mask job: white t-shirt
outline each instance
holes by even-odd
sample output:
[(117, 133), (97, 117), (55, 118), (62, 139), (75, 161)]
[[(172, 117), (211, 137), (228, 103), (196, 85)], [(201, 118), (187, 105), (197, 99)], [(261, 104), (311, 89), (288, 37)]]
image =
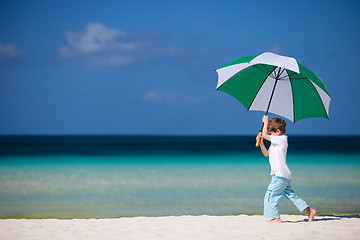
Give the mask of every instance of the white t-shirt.
[(288, 144), (286, 135), (276, 136), (270, 135), (271, 144), (269, 150), (269, 162), (271, 167), (271, 171), (270, 175), (274, 175), (279, 177), (283, 177), (289, 179), (291, 179), (291, 173), (286, 163), (286, 157)]

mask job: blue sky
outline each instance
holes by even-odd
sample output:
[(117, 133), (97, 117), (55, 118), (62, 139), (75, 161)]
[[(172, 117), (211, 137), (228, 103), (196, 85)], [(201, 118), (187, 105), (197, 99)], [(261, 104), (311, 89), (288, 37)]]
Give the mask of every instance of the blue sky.
[(227, 94), (216, 91), (217, 77), (215, 69), (232, 60), (247, 55), (255, 55), (267, 51), (296, 58), (301, 64), (311, 69), (323, 80), (333, 99), (330, 105), (330, 119), (304, 119), (295, 124), (288, 122), (287, 133), (295, 135), (359, 135), (360, 85), (358, 74), (360, 67), (360, 4), (355, 1), (251, 1), (183, 1), (0, 1), (0, 134), (46, 134), (177, 135), (255, 135), (261, 126), (262, 112), (247, 112), (244, 106)]

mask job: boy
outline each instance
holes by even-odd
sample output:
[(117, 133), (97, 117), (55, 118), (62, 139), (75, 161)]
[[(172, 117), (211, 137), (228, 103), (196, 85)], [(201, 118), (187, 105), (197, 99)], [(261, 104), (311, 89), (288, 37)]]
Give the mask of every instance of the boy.
[[(262, 120), (264, 124), (262, 131), (262, 136), (257, 135), (257, 139), (261, 139), (260, 146), (261, 150), (264, 156), (269, 158), (271, 169), (272, 180), (268, 187), (264, 200), (264, 217), (272, 219), (268, 222), (282, 222), (278, 208), (278, 201), (283, 194), (288, 200), (293, 202), (300, 212), (305, 211), (309, 214), (309, 222), (313, 221), (316, 214), (316, 210), (309, 207), (305, 201), (304, 201), (295, 194), (290, 185), (291, 179), (291, 173), (286, 163), (286, 157), (288, 144), (287, 141), (287, 136), (284, 134), (286, 130), (286, 122), (281, 118), (274, 118), (269, 122), (267, 114), (266, 116), (265, 114)], [(263, 139), (271, 142), (269, 149), (266, 148), (263, 142)]]

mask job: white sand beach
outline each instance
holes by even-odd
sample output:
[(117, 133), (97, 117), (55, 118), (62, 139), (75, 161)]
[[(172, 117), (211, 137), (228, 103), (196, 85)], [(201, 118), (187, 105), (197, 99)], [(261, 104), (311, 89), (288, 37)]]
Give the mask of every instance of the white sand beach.
[(184, 239), (188, 240), (217, 239), (298, 239), (358, 239), (360, 235), (360, 220), (359, 216), (317, 216), (314, 222), (307, 223), (306, 216), (292, 215), (282, 215), (283, 223), (269, 223), (261, 216), (249, 216), (245, 215), (233, 216), (180, 216), (158, 217), (144, 217), (101, 219), (73, 219), (69, 220), (49, 219), (10, 219), (0, 220), (0, 235), (2, 240), (24, 239), (28, 240), (37, 239), (68, 240), (72, 239), (76, 240), (83, 239), (91, 240), (124, 239), (129, 240), (136, 239)]

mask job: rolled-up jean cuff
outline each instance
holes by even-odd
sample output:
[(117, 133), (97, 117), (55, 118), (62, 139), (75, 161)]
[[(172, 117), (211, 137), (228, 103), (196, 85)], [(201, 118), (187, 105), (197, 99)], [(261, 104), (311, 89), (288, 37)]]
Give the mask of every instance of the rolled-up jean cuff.
[(299, 209), (300, 212), (304, 212), (306, 208), (308, 208), (309, 207), (306, 203), (306, 207), (305, 207), (301, 210)]

